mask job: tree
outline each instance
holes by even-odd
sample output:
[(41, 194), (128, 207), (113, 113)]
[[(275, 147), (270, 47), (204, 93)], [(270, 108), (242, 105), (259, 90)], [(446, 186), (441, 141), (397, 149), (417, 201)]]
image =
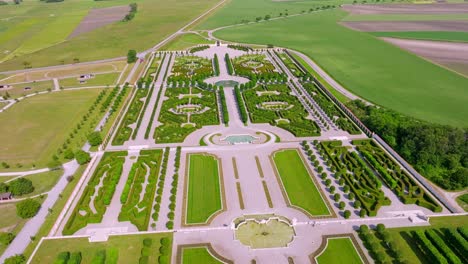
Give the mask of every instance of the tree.
[(340, 198), (340, 194), (336, 193), (335, 195), (334, 193), (334, 201), (337, 202), (339, 201), (341, 197)]
[(356, 209), (361, 207), (361, 203), (358, 199), (357, 201), (355, 201), (353, 205), (354, 205), (354, 209), (355, 207)]
[(129, 50), (127, 56), (127, 63), (133, 63), (137, 61), (137, 54), (136, 50)]
[(344, 209), (346, 204), (342, 201), (340, 201), (338, 205), (338, 206), (340, 210)]
[(102, 143), (102, 139), (101, 134), (97, 131), (93, 131), (95, 132), (90, 133), (87, 138), (90, 145), (93, 146), (97, 146), (101, 144)]
[(22, 264), (26, 263), (26, 259), (24, 255), (20, 254), (21, 255), (15, 255), (6, 259), (5, 258), (4, 264)]
[(74, 152), (70, 149), (66, 149), (64, 152), (64, 157), (69, 160), (73, 159), (75, 157)]
[(9, 191), (15, 196), (19, 196), (30, 193), (34, 191), (34, 187), (31, 180), (24, 178), (20, 178), (10, 182), (9, 187)]
[(0, 183), (0, 193), (3, 193), (8, 192), (9, 188), (9, 187), (8, 185), (4, 183)]
[(385, 230), (385, 225), (381, 223), (379, 223), (378, 225), (377, 223), (376, 229), (379, 234), (383, 234), (383, 233)]
[(12, 242), (15, 237), (12, 233), (2, 232), (0, 232), (0, 244), (5, 246), (10, 244)]
[(369, 229), (370, 228), (366, 225), (361, 225), (359, 228), (360, 233), (364, 234), (368, 233)]
[(349, 210), (345, 210), (344, 213), (344, 218), (347, 219), (351, 216), (351, 212)]
[(17, 215), (22, 218), (25, 219), (30, 218), (36, 215), (39, 210), (41, 206), (41, 204), (35, 200), (31, 199), (27, 199), (17, 203), (16, 207)]
[(82, 165), (88, 163), (91, 159), (90, 154), (82, 150), (79, 150), (75, 152), (75, 157), (78, 163), (78, 164)]

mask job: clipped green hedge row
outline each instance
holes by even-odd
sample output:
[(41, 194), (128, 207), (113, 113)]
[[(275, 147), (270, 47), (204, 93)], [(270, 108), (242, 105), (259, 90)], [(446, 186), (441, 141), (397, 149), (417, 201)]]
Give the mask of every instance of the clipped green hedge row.
[(438, 250), (431, 242), (432, 241), (428, 240), (424, 232), (420, 230), (416, 231), (413, 231), (413, 235), (414, 237), (418, 242), (420, 246), (420, 247), (424, 248), (424, 252), (428, 252), (426, 253), (437, 263), (444, 264), (448, 264), (447, 260)]

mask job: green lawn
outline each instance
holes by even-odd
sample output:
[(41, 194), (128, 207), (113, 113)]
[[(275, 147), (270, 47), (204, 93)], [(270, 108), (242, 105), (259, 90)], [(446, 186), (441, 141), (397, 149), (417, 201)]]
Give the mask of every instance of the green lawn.
[(180, 35), (172, 40), (172, 41), (163, 46), (160, 50), (176, 51), (180, 50), (184, 50), (197, 45), (200, 44), (212, 44), (215, 42), (211, 41), (210, 41), (205, 38), (200, 36), (200, 35), (192, 33), (188, 33), (186, 34)]
[(186, 215), (186, 224), (200, 224), (204, 223), (216, 212), (222, 209), (222, 201), (220, 181), (220, 173), (219, 163), (216, 157), (204, 154), (189, 154), (188, 157), (188, 191)]
[[(140, 252), (143, 246), (143, 239), (148, 238), (152, 239), (151, 251), (148, 263), (157, 263), (159, 255), (160, 239), (164, 237), (168, 237), (172, 240), (172, 233), (159, 233), (157, 234), (131, 235), (119, 236), (110, 236), (107, 242), (90, 243), (87, 238), (72, 238), (62, 239), (44, 240), (39, 249), (36, 253), (31, 263), (53, 263), (58, 254), (59, 253), (64, 251), (75, 252), (80, 251), (82, 255), (82, 263), (92, 263), (91, 261), (96, 252), (100, 250), (112, 248), (118, 249), (119, 253), (118, 263), (138, 263), (140, 256)], [(168, 254), (171, 255), (170, 249)], [(172, 248), (171, 244), (168, 248)]]
[(459, 13), (461, 14), (352, 14), (345, 17), (342, 21), (430, 21), (463, 20), (468, 20), (468, 14)]
[(310, 175), (308, 169), (306, 168), (300, 153), (295, 149), (288, 149), (274, 153), (273, 158), (278, 173), (290, 201), (291, 205), (299, 207), (303, 209), (313, 216), (325, 215), (329, 215), (330, 213), (315, 184), (312, 179), (313, 175)]
[(50, 171), (42, 173), (25, 176), (24, 178), (28, 179), (32, 181), (34, 187), (34, 191), (31, 193), (26, 195), (28, 196), (32, 196), (40, 194), (46, 192), (50, 191), (55, 185), (59, 179), (63, 174), (63, 170), (53, 170), (55, 171)]
[(457, 197), (456, 200), (459, 205), (467, 212), (468, 212), (468, 193), (466, 193), (462, 195)]
[(182, 254), (182, 264), (201, 264), (199, 263), (208, 264), (220, 264), (224, 263), (220, 261), (213, 257), (208, 251), (206, 247), (199, 247), (197, 248), (184, 248)]
[(363, 263), (351, 239), (347, 238), (329, 238), (327, 241), (327, 246), (325, 250), (316, 258), (319, 264), (339, 263), (348, 264), (352, 264)]
[(337, 24), (346, 14), (343, 10), (334, 10), (294, 17), (257, 24), (234, 27), (215, 32), (215, 36), (222, 39), (246, 43), (263, 44), (271, 44), (295, 49), (304, 53), (313, 59), (336, 80), (352, 92), (374, 103), (414, 117), (433, 122), (463, 127), (468, 125), (468, 109), (466, 105), (468, 101), (468, 93), (464, 90), (468, 85), (468, 79), (438, 66), (363, 32), (357, 32)]
[[(10, 99), (18, 98), (30, 94), (43, 91), (52, 90), (54, 89), (54, 85), (52, 81), (48, 80), (50, 81), (44, 81), (32, 82), (17, 84), (12, 84), (13, 88), (12, 88), (8, 90), (4, 90), (0, 91), (0, 96), (4, 96), (8, 94), (10, 97)], [(31, 88), (29, 90), (25, 90), (24, 88), (28, 88), (27, 87)]]
[[(2, 143), (0, 146), (0, 160), (8, 163), (13, 167), (17, 163), (23, 164), (22, 170), (30, 168), (34, 164), (38, 167), (45, 166), (46, 163), (50, 161), (57, 148), (62, 145), (73, 128), (81, 119), (95, 100), (101, 89), (86, 89), (88, 90), (54, 92), (41, 95), (34, 96), (18, 103), (4, 112), (0, 114), (0, 140)], [(84, 135), (79, 135), (74, 137), (79, 138)]]
[(468, 42), (468, 32), (462, 32), (440, 31), (408, 31), (406, 32), (372, 32), (371, 34), (377, 37), (389, 37), (409, 39), (431, 40), (442, 41), (464, 42)]
[[(13, 58), (0, 64), (0, 70), (10, 70), (24, 68), (24, 61), (30, 62), (32, 67), (37, 67), (61, 64), (61, 62), (70, 63), (76, 58), (82, 61), (87, 61), (125, 56), (130, 48), (142, 51), (150, 48), (185, 25), (216, 4), (220, 0), (123, 0), (103, 1), (81, 0), (68, 0), (61, 3), (45, 3), (37, 1), (31, 1), (16, 8), (8, 7), (5, 12), (0, 11), (0, 17), (18, 16), (22, 14), (22, 20), (35, 19), (34, 21), (29, 21), (23, 26), (19, 20), (17, 26), (25, 32), (13, 38), (4, 45), (0, 42), (0, 54), (5, 50), (13, 50), (28, 39), (28, 34), (41, 34), (41, 30), (48, 27), (49, 22), (42, 26), (43, 21), (52, 13), (66, 17), (81, 10), (88, 10), (94, 7), (101, 7), (121, 5), (127, 5), (134, 2), (138, 3), (138, 10), (134, 19), (129, 22), (118, 22), (66, 40), (57, 44), (26, 55)], [(42, 32), (41, 38), (47, 36), (49, 32)], [(16, 30), (12, 23), (11, 31)], [(16, 35), (12, 31), (9, 35)], [(117, 38), (115, 36), (126, 36)], [(10, 41), (14, 44), (9, 45)]]
[(81, 87), (96, 86), (114, 86), (120, 74), (121, 73), (117, 72), (115, 73), (99, 74), (97, 75), (93, 78), (88, 80), (84, 83), (80, 84), (76, 77), (61, 79), (59, 81), (60, 87), (67, 88)]

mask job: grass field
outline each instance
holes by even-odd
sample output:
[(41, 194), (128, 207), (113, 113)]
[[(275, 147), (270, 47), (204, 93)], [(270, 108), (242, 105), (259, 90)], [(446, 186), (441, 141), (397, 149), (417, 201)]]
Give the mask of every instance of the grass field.
[(468, 42), (468, 32), (460, 32), (438, 31), (409, 31), (407, 32), (372, 32), (371, 34), (377, 37), (391, 37), (409, 39), (431, 40), (440, 41), (464, 42)]
[(468, 20), (468, 14), (464, 14), (460, 13), (461, 14), (352, 14), (344, 17), (342, 21), (431, 21), (464, 20)]
[[(138, 11), (134, 19), (129, 22), (118, 22), (72, 38), (57, 44), (23, 56), (19, 56), (0, 64), (0, 70), (20, 69), (24, 67), (23, 62), (28, 61), (32, 67), (36, 67), (60, 64), (63, 62), (71, 64), (76, 57), (80, 62), (125, 56), (130, 48), (142, 51), (150, 48), (185, 25), (216, 4), (219, 0), (123, 0), (103, 1), (81, 0), (71, 0), (60, 3), (45, 3), (30, 0), (15, 9), (9, 6), (6, 11), (0, 11), (0, 17), (12, 17), (21, 14), (36, 20), (27, 22), (22, 34), (17, 34), (12, 31), (17, 31), (19, 26), (11, 26), (9, 35), (18, 35), (9, 40), (17, 44), (9, 44), (0, 40), (0, 51), (3, 55), (3, 50), (13, 50), (27, 39), (28, 34), (41, 34), (41, 38), (51, 34), (47, 32), (41, 32), (42, 28), (47, 28), (48, 24), (41, 25), (43, 17), (48, 16), (52, 13), (60, 14), (65, 20), (71, 14), (94, 7), (104, 7), (122, 5), (127, 5), (134, 2), (138, 2)], [(72, 26), (67, 26), (71, 33)], [(119, 38), (114, 36), (126, 36)]]
[(60, 87), (65, 88), (81, 87), (98, 86), (114, 86), (120, 74), (121, 73), (117, 72), (115, 73), (109, 73), (96, 75), (94, 78), (88, 80), (84, 83), (79, 83), (79, 82), (76, 77), (68, 78), (63, 79), (59, 80)]
[(220, 264), (224, 263), (220, 261), (213, 257), (208, 251), (206, 247), (197, 247), (195, 248), (184, 248), (182, 254), (182, 264), (197, 264), (201, 263), (206, 264)]
[(296, 206), (303, 209), (313, 216), (323, 215), (327, 215), (330, 213), (318, 190), (309, 173), (299, 153), (296, 149), (287, 149), (274, 153), (273, 158), (278, 173), (290, 201), (291, 205)]
[(210, 41), (205, 38), (200, 36), (200, 35), (192, 33), (188, 33), (186, 34), (180, 35), (172, 40), (172, 41), (163, 46), (160, 50), (176, 51), (180, 50), (184, 50), (197, 45), (200, 44), (213, 44), (214, 42), (215, 41)]
[[(440, 67), (378, 39), (367, 33), (353, 31), (336, 23), (346, 15), (344, 11), (334, 10), (251, 25), (234, 27), (215, 32), (215, 36), (226, 40), (258, 44), (272, 44), (278, 46), (288, 47), (303, 52), (313, 59), (336, 80), (352, 92), (376, 104), (387, 107), (410, 116), (433, 122), (463, 127), (468, 125), (468, 109), (466, 105), (468, 101), (468, 95), (463, 88), (468, 87), (468, 79)], [(283, 37), (286, 31), (289, 37)]]
[(352, 241), (348, 238), (327, 238), (327, 244), (326, 248), (316, 259), (319, 264), (337, 263), (350, 264), (356, 264), (363, 263)]
[(188, 190), (186, 216), (186, 224), (199, 224), (204, 223), (216, 212), (222, 209), (222, 201), (220, 181), (220, 173), (219, 163), (216, 157), (204, 154), (189, 154), (188, 159)]
[(56, 149), (61, 146), (73, 128), (87, 111), (101, 90), (102, 89), (87, 89), (87, 90), (55, 92), (34, 96), (18, 103), (13, 106), (6, 111), (0, 114), (0, 140), (2, 143), (0, 147), (0, 161), (8, 162), (12, 166), (17, 163), (23, 164), (23, 170), (30, 168), (33, 163), (38, 167), (44, 166), (51, 158)]
[(32, 193), (25, 195), (28, 196), (32, 196), (40, 194), (46, 192), (50, 191), (51, 188), (55, 186), (55, 185), (59, 179), (63, 174), (63, 170), (52, 170), (54, 171), (50, 171), (42, 173), (30, 175), (23, 177), (32, 181), (34, 187), (34, 191)]
[[(39, 249), (36, 253), (31, 263), (53, 263), (58, 254), (59, 253), (64, 251), (75, 252), (80, 251), (82, 255), (82, 263), (95, 263), (91, 261), (96, 252), (100, 250), (112, 248), (118, 249), (119, 253), (118, 263), (138, 263), (140, 256), (140, 252), (143, 246), (143, 239), (147, 238), (151, 238), (152, 240), (151, 252), (148, 263), (157, 263), (159, 255), (160, 239), (164, 237), (168, 237), (172, 240), (172, 234), (168, 233), (159, 233), (157, 234), (131, 235), (119, 236), (110, 236), (107, 242), (90, 243), (87, 238), (74, 238), (47, 240), (44, 240)], [(171, 256), (171, 251), (167, 253)]]
[[(13, 88), (12, 88), (8, 90), (3, 90), (3, 88), (0, 92), (0, 96), (4, 96), (8, 94), (10, 97), (10, 99), (18, 98), (26, 95), (31, 94), (38, 92), (50, 90), (54, 90), (54, 86), (52, 81), (39, 81), (37, 82), (30, 82), (18, 84), (12, 84)], [(23, 89), (27, 87), (32, 88), (28, 90)]]

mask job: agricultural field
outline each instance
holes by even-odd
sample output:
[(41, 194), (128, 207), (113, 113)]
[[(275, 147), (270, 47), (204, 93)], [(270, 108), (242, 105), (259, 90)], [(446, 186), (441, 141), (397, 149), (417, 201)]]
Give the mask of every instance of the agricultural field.
[(222, 187), (222, 171), (220, 165), (220, 160), (215, 156), (204, 154), (188, 154), (187, 160), (187, 173), (186, 177), (187, 181), (186, 185), (186, 211), (185, 213), (186, 217), (184, 220), (186, 224), (203, 224), (209, 221), (213, 214), (223, 209), (223, 200), (224, 200)]
[(308, 114), (304, 107), (296, 96), (292, 95), (291, 89), (285, 84), (269, 84), (267, 85), (259, 85), (255, 88), (251, 89), (247, 89), (242, 92), (243, 100), (244, 100), (252, 123), (267, 123), (280, 127), (289, 131), (298, 137), (303, 137), (320, 135), (320, 130), (316, 123), (310, 119), (307, 118)]
[(302, 209), (312, 216), (318, 216), (329, 215), (330, 213), (326, 203), (325, 203), (321, 194), (312, 177), (314, 177), (307, 168), (299, 152), (295, 149), (288, 149), (273, 153), (272, 157), (278, 174), (277, 176), (287, 195), (287, 198), (292, 206), (297, 207)]
[(207, 90), (191, 87), (180, 87), (176, 88), (166, 88), (165, 95), (168, 99), (163, 101), (160, 115), (158, 121), (162, 124), (157, 127), (155, 131), (154, 138), (158, 143), (164, 143), (183, 142), (188, 135), (201, 127), (209, 125), (218, 125), (220, 122), (218, 112), (218, 107), (215, 92)]
[(396, 38), (411, 39), (426, 40), (441, 41), (464, 42), (468, 42), (468, 32), (446, 31), (402, 31), (398, 32), (372, 32), (371, 34), (377, 37), (389, 37)]
[[(416, 204), (435, 212), (440, 212), (442, 208), (433, 198), (429, 196), (415, 180), (399, 167), (399, 165), (380, 148), (376, 144), (374, 141), (369, 140), (367, 141), (354, 141), (353, 143), (356, 147), (357, 151), (362, 155), (374, 171), (377, 171), (383, 181), (399, 198), (404, 204)], [(340, 167), (338, 163), (334, 165)]]
[(100, 223), (110, 203), (115, 191), (115, 188), (121, 176), (123, 165), (127, 151), (122, 151), (120, 152), (110, 152), (104, 154), (98, 166), (84, 190), (78, 203), (74, 209), (66, 225), (62, 232), (65, 235), (69, 235), (73, 234), (90, 223)]
[(148, 230), (152, 207), (156, 189), (156, 184), (158, 180), (163, 150), (142, 150), (137, 161), (133, 165), (123, 191), (120, 197), (120, 200), (122, 204), (122, 209), (119, 216), (119, 221), (129, 221), (137, 227), (139, 231), (144, 231)]
[(205, 37), (192, 33), (187, 33), (178, 36), (162, 47), (160, 50), (175, 51), (185, 50), (194, 46), (204, 44), (212, 44), (215, 42), (209, 40)]
[[(370, 35), (351, 30), (336, 23), (347, 15), (344, 11), (336, 10), (330, 10), (321, 12), (272, 21), (223, 29), (214, 33), (216, 37), (232, 41), (257, 44), (271, 44), (295, 49), (304, 53), (314, 60), (335, 79), (345, 87), (354, 93), (374, 103), (407, 115), (431, 122), (462, 127), (467, 125), (466, 117), (468, 113), (468, 109), (464, 106), (468, 100), (462, 88), (468, 86), (468, 79), (465, 78), (383, 42)], [(284, 32), (288, 32), (288, 38), (284, 38)], [(346, 39), (346, 45), (342, 45), (342, 39)], [(441, 89), (445, 91), (443, 95), (438, 94)]]
[[(100, 88), (83, 91), (63, 91), (37, 95), (19, 102), (4, 112), (0, 114), (1, 132), (0, 140), (3, 142), (0, 148), (0, 161), (9, 163), (12, 167), (16, 164), (22, 164), (23, 168), (39, 167), (45, 166), (52, 158), (55, 152), (66, 140), (68, 135), (79, 122), (96, 100), (101, 92)], [(80, 145), (84, 144), (83, 138), (87, 136), (85, 129), (77, 130), (77, 136), (73, 136), (73, 142), (79, 141)], [(91, 124), (94, 119), (88, 119), (87, 123)]]
[[(162, 257), (167, 259), (171, 255), (172, 247), (172, 233), (159, 233), (157, 234), (134, 235), (116, 236), (111, 236), (107, 242), (94, 243), (90, 243), (87, 238), (78, 238), (54, 239), (44, 240), (34, 257), (31, 263), (54, 263), (61, 252), (68, 252), (71, 254), (80, 252), (81, 257), (81, 263), (100, 263), (98, 259), (103, 258), (111, 263), (138, 263), (141, 258), (146, 259), (150, 263), (154, 263), (158, 262), (158, 258)], [(110, 262), (113, 258), (116, 262)], [(164, 250), (160, 250), (163, 246)], [(166, 253), (160, 253), (161, 251)]]
[[(7, 34), (2, 34), (0, 41), (0, 53), (4, 54), (5, 50), (14, 51), (25, 41), (36, 37), (37, 41), (28, 41), (32, 45), (28, 49), (29, 54), (13, 58), (0, 64), (0, 70), (8, 70), (25, 68), (23, 62), (27, 61), (31, 67), (37, 67), (61, 64), (61, 62), (71, 63), (76, 59), (87, 61), (125, 56), (129, 49), (135, 49), (141, 51), (151, 48), (153, 43), (157, 43), (202, 14), (216, 4), (218, 0), (205, 0), (199, 1), (185, 0), (179, 1), (145, 0), (137, 1), (138, 10), (133, 20), (126, 22), (116, 22), (76, 36), (66, 39), (78, 27), (80, 22), (87, 14), (91, 8), (100, 8), (114, 6), (127, 6), (135, 1), (126, 0), (104, 1), (90, 1), (70, 0), (63, 3), (46, 3), (34, 1), (25, 1), (19, 7), (11, 5), (0, 9), (0, 17), (20, 17), (9, 20)], [(124, 38), (115, 39), (115, 36), (127, 36)]]
[(352, 240), (346, 237), (342, 238), (327, 238), (325, 250), (318, 256), (316, 258), (317, 264), (337, 263), (356, 264), (364, 263), (356, 250), (356, 246), (354, 245)]
[(326, 155), (328, 162), (332, 171), (335, 171), (335, 177), (338, 179), (344, 179), (342, 186), (347, 189), (352, 193), (354, 193), (355, 200), (360, 202), (360, 208), (364, 210), (364, 214), (371, 216), (375, 216), (381, 206), (390, 205), (391, 201), (386, 197), (381, 189), (382, 183), (373, 172), (359, 156), (356, 152), (351, 152), (341, 145), (341, 141), (320, 142), (320, 152)]

